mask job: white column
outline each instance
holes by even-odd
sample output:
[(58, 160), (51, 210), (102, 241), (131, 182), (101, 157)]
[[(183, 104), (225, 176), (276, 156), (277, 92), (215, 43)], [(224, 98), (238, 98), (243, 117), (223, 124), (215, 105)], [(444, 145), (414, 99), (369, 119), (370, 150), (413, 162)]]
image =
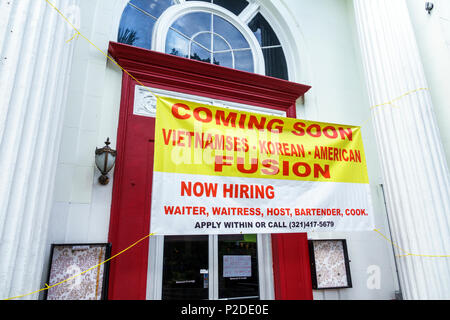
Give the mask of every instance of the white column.
[[(371, 106), (387, 103), (398, 97), (393, 103), (372, 108), (372, 120), (376, 134), (385, 187), (387, 207), (391, 224), (393, 241), (401, 248), (409, 253), (423, 255), (450, 255), (450, 178), (430, 95), (428, 90), (411, 91), (423, 88), (428, 88), (405, 0), (354, 0), (356, 22)], [(406, 256), (397, 258), (402, 292), (405, 299), (450, 299), (450, 257), (440, 257)], [(405, 251), (395, 248), (396, 255), (404, 255)]]
[[(36, 290), (42, 287), (41, 280), (48, 225), (61, 132), (62, 117), (64, 113), (73, 51), (73, 43), (65, 43), (74, 33), (60, 15), (44, 1), (2, 0), (0, 6), (0, 183), (0, 299), (28, 293)], [(70, 11), (80, 0), (51, 0), (60, 10), (70, 16)], [(24, 299), (35, 299), (39, 296), (35, 294)]]

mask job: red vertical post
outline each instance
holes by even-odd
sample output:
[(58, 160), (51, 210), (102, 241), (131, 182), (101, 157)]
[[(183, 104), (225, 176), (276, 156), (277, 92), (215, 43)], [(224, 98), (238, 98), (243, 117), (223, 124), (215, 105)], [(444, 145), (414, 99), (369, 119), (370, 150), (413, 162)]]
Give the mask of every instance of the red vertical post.
[[(150, 224), (150, 211), (153, 170), (155, 118), (141, 117), (133, 115), (133, 108), (134, 100), (133, 96), (135, 82), (125, 73), (123, 77), (122, 96), (117, 139), (117, 156), (114, 174), (114, 184), (113, 188), (109, 237), (109, 241), (112, 245), (112, 255), (115, 255), (149, 234)], [(148, 266), (148, 238), (111, 261), (110, 266), (108, 296), (109, 300), (145, 300)]]
[(275, 297), (276, 300), (313, 300), (309, 255), (307, 233), (290, 233), (288, 234), (272, 234), (272, 248), (273, 262)]

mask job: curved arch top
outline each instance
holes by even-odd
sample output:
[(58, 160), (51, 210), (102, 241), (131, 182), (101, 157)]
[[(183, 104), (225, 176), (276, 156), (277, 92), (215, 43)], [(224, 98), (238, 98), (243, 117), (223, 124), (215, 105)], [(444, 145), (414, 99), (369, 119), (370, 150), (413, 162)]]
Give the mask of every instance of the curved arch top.
[(196, 1), (190, 1), (174, 6), (170, 7), (163, 13), (154, 26), (152, 41), (152, 49), (156, 51), (165, 52), (166, 50), (166, 40), (167, 34), (170, 28), (178, 19), (187, 14), (195, 12), (204, 12), (213, 14), (231, 23), (244, 37), (249, 44), (251, 50), (254, 63), (254, 73), (265, 75), (265, 66), (263, 53), (258, 41), (248, 26), (240, 21), (240, 19), (227, 9), (211, 3)]

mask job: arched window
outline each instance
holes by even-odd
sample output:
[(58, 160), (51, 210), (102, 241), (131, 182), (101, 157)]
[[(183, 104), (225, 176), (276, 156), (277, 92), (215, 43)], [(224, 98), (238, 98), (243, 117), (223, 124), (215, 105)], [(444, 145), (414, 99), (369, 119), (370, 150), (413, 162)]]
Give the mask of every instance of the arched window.
[(179, 0), (131, 0), (126, 7), (122, 15), (118, 36), (118, 42), (188, 58), (249, 72), (252, 72), (288, 80), (288, 74), (286, 60), (281, 43), (269, 23), (259, 11), (259, 5), (243, 0), (215, 0), (201, 1)]

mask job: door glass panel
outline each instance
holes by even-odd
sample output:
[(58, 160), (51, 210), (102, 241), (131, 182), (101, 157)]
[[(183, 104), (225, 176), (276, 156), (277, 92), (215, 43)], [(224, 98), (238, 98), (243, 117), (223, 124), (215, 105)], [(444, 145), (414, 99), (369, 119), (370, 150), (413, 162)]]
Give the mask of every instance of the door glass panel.
[(257, 237), (255, 233), (250, 235), (220, 235), (218, 236), (219, 288), (219, 299), (236, 298), (259, 299), (259, 282), (258, 269), (257, 246)]
[(188, 299), (192, 300), (209, 299), (208, 247), (208, 236), (166, 236), (164, 239), (164, 256), (163, 267), (162, 300), (184, 300)]

